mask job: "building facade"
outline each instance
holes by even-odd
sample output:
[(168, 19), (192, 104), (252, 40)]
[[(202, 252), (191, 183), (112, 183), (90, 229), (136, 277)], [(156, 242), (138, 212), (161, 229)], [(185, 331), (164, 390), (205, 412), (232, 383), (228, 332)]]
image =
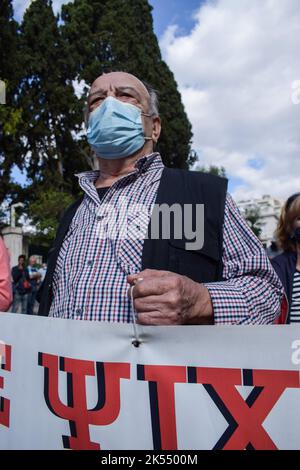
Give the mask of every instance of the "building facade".
[(281, 200), (274, 198), (269, 195), (265, 195), (260, 198), (256, 198), (245, 200), (241, 200), (237, 202), (237, 204), (242, 215), (245, 216), (246, 210), (258, 210), (259, 215), (259, 219), (261, 231), (260, 238), (266, 249), (271, 245), (272, 240), (274, 240), (274, 235), (280, 215), (283, 204)]

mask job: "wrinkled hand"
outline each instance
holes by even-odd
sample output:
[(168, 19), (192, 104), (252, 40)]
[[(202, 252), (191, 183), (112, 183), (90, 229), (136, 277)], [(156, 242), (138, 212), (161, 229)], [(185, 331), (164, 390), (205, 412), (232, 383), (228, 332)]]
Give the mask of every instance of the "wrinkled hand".
[(147, 269), (126, 277), (133, 291), (134, 304), (138, 317), (138, 323), (148, 325), (168, 325), (191, 324), (213, 324), (213, 309), (209, 293), (206, 287), (202, 284), (197, 283), (185, 276), (166, 271)]

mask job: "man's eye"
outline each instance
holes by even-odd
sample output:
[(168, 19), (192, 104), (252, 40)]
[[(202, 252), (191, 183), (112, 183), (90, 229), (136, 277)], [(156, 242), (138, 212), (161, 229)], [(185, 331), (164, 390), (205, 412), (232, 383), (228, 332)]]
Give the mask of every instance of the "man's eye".
[(90, 103), (89, 107), (89, 111), (93, 111), (95, 108), (96, 106), (97, 108), (99, 104), (100, 106), (105, 98), (104, 97), (100, 97), (95, 99)]
[(90, 106), (92, 106), (100, 101), (101, 101), (105, 98), (103, 97), (98, 97), (94, 99), (90, 104)]

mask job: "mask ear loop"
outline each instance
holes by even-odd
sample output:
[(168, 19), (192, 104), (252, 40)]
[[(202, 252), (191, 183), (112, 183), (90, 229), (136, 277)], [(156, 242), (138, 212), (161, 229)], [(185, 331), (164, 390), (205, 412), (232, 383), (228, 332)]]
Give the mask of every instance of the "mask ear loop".
[[(151, 113), (153, 114), (149, 114), (147, 113), (141, 112), (141, 115), (148, 117), (151, 117), (155, 114)], [(149, 141), (153, 140), (152, 137), (144, 137), (144, 139)]]
[(131, 311), (133, 322), (134, 339), (132, 342), (133, 346), (138, 347), (139, 347), (142, 342), (139, 335), (137, 323), (137, 313), (134, 306), (133, 290), (135, 286), (134, 284), (130, 289), (131, 310)]

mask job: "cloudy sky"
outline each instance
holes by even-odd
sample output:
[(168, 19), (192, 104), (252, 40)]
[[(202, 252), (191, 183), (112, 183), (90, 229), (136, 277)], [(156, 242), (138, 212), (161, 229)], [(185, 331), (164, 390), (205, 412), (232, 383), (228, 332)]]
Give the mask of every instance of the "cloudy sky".
[[(193, 147), (197, 152), (202, 164), (224, 166), (230, 179), (230, 189), (236, 199), (269, 194), (284, 199), (293, 192), (300, 191), (300, 51), (299, 47), (300, 29), (300, 15), (299, 0), (216, 0), (212, 1), (190, 0), (149, 0), (153, 7), (154, 27), (160, 43), (163, 56), (175, 75), (188, 116), (192, 124), (194, 136)], [(23, 0), (15, 0), (16, 18), (20, 18), (28, 2)], [(64, 1), (54, 0), (53, 4), (56, 12)]]

